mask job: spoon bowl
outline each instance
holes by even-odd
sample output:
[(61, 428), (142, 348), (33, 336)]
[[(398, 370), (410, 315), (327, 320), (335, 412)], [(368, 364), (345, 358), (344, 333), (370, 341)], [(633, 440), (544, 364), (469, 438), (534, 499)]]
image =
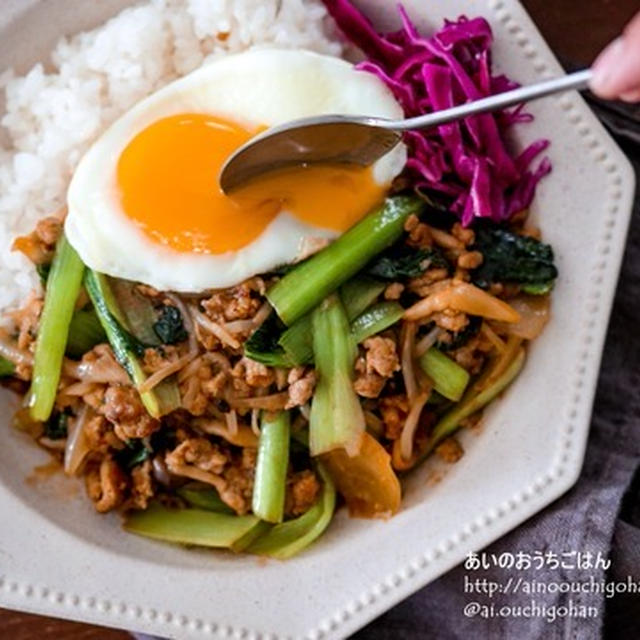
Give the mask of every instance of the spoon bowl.
[(400, 140), (404, 131), (430, 128), (475, 115), (501, 109), (564, 91), (586, 88), (591, 78), (591, 70), (587, 69), (578, 72), (526, 86), (443, 110), (412, 118), (396, 121), (364, 116), (324, 115), (301, 119), (273, 127), (251, 139), (230, 156), (223, 167), (220, 176), (220, 186), (225, 193), (230, 193), (249, 181), (265, 173), (288, 167), (313, 164), (351, 164), (367, 167), (391, 150)]
[(296, 120), (270, 129), (249, 140), (232, 155), (223, 168), (220, 178), (220, 186), (225, 193), (229, 193), (252, 179), (270, 171), (296, 166), (321, 163), (326, 164), (352, 164), (367, 167), (392, 149), (401, 140), (402, 132), (383, 126), (391, 121), (375, 118), (363, 117), (357, 118), (340, 115), (329, 115)]

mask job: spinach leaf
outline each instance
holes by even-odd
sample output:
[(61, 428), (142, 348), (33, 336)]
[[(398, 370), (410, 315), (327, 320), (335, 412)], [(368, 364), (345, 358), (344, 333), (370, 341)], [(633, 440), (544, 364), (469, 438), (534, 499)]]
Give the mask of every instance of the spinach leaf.
[(69, 414), (65, 411), (63, 412), (55, 412), (48, 421), (44, 423), (44, 435), (51, 440), (58, 440), (66, 438), (68, 433), (68, 422)]
[(175, 344), (183, 341), (187, 339), (188, 335), (184, 327), (182, 316), (180, 310), (176, 307), (172, 305), (163, 305), (160, 310), (159, 317), (157, 321), (153, 324), (153, 330), (163, 344)]
[(129, 470), (145, 461), (153, 454), (153, 450), (145, 444), (142, 439), (129, 439), (125, 444), (125, 448), (116, 453), (114, 457), (120, 466), (125, 469)]
[(549, 291), (558, 274), (551, 246), (531, 237), (521, 236), (499, 227), (486, 225), (476, 229), (476, 239), (472, 249), (481, 252), (483, 256), (483, 263), (472, 272), (472, 282), (482, 288), (488, 288), (493, 282), (511, 282), (520, 284), (529, 288), (529, 293), (545, 293)]
[(247, 357), (268, 366), (275, 366), (292, 367), (293, 363), (284, 350), (278, 342), (286, 327), (278, 317), (274, 310), (262, 324), (258, 327), (244, 344), (244, 352)]
[(450, 269), (450, 265), (440, 250), (436, 248), (422, 249), (414, 249), (403, 243), (399, 243), (377, 256), (364, 270), (367, 274), (381, 279), (394, 281), (419, 276), (430, 267), (438, 267)]

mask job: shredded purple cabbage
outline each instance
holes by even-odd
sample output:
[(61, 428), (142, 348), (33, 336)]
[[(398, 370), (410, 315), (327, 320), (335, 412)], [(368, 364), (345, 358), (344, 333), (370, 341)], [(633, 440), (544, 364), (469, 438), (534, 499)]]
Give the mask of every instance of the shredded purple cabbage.
[[(493, 38), (490, 26), (485, 19), (461, 16), (455, 21), (446, 21), (442, 28), (429, 39), (420, 34), (402, 6), (398, 6), (403, 28), (391, 33), (379, 34), (366, 17), (347, 0), (323, 0), (330, 14), (348, 39), (362, 50), (367, 59), (358, 68), (375, 74), (388, 86), (409, 118), (515, 88), (519, 85), (503, 75), (492, 76), (490, 50)], [(537, 140), (515, 158), (505, 145), (505, 131), (514, 124), (529, 122), (534, 118), (519, 106), (514, 109), (472, 117), (431, 130), (408, 132), (404, 137), (409, 151), (405, 172), (415, 187), (422, 191), (440, 193), (449, 200), (451, 210), (458, 215), (465, 226), (478, 217), (486, 217), (499, 222), (528, 207), (532, 201), (538, 182), (551, 171), (551, 163), (546, 157), (534, 166), (535, 160), (549, 144), (549, 140)]]

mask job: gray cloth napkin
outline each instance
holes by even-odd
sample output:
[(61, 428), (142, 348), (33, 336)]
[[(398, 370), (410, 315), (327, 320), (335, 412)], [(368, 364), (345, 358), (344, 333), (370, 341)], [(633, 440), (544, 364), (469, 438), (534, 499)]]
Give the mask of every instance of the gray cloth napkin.
[[(640, 197), (636, 196), (635, 208), (603, 357), (584, 468), (575, 487), (542, 512), (485, 550), (486, 556), (522, 552), (533, 557), (538, 553), (558, 558), (559, 566), (550, 561), (538, 570), (536, 564), (527, 570), (492, 567), (485, 570), (472, 571), (461, 565), (403, 602), (370, 624), (355, 636), (358, 640), (418, 640), (488, 639), (551, 640), (556, 639), (640, 638), (640, 588), (634, 593), (620, 593), (610, 597), (605, 593), (550, 593), (550, 583), (601, 585), (603, 581), (628, 584), (629, 579), (640, 586), (640, 387)], [(633, 163), (640, 184), (640, 109), (600, 104), (594, 100), (592, 106), (617, 139)], [(511, 579), (547, 585), (547, 593), (472, 594), (465, 591), (465, 580), (483, 578), (504, 586)], [(464, 616), (464, 608), (473, 602), (494, 606), (494, 611), (505, 605), (512, 608), (505, 617)], [(600, 554), (601, 560), (611, 559), (607, 571), (605, 561), (592, 568), (569, 568), (577, 562), (572, 552)], [(573, 615), (559, 617), (563, 610), (551, 607), (573, 607)], [(539, 608), (538, 615), (533, 614), (532, 599)], [(541, 615), (545, 606), (549, 615)], [(598, 586), (587, 588), (597, 592)]]

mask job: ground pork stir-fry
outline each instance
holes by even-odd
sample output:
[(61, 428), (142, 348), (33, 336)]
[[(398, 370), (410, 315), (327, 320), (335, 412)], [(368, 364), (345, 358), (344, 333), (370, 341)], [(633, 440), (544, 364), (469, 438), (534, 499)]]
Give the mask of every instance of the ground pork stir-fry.
[[(307, 315), (297, 324), (295, 348), (283, 338), (290, 332), (275, 316), (266, 292), (282, 280), (281, 273), (255, 277), (227, 289), (187, 296), (156, 290), (149, 286), (106, 279), (122, 308), (113, 315), (128, 327), (115, 337), (95, 306), (95, 284), (87, 278), (76, 302), (50, 419), (35, 421), (27, 408), (19, 413), (15, 422), (62, 462), (66, 473), (84, 478), (87, 494), (98, 512), (153, 513), (157, 508), (211, 509), (246, 517), (257, 512), (268, 520), (259, 503), (266, 484), (259, 460), (261, 442), (285, 452), (285, 460), (272, 460), (271, 472), (279, 468), (278, 517), (286, 522), (308, 514), (320, 519), (330, 476), (353, 514), (380, 516), (395, 512), (400, 493), (397, 477), (432, 453), (449, 464), (464, 456), (463, 442), (453, 432), (477, 423), (483, 406), (476, 403), (477, 395), (491, 397), (491, 387), (508, 384), (522, 366), (524, 342), (535, 338), (547, 321), (548, 290), (527, 292), (531, 278), (500, 278), (501, 269), (509, 269), (497, 259), (516, 245), (521, 263), (550, 257), (545, 245), (527, 237), (521, 227), (467, 229), (456, 223), (439, 227), (413, 214), (407, 217), (401, 239), (372, 265), (352, 295), (330, 298), (352, 316), (353, 348), (340, 384), (349, 387), (366, 427), (358, 455), (328, 452), (313, 458), (309, 450), (319, 446), (311, 432), (316, 395), (328, 394), (326, 378), (344, 355), (335, 344), (327, 344), (330, 359), (315, 358), (317, 323)], [(13, 328), (0, 334), (0, 356), (12, 365), (11, 376), (3, 381), (24, 394), (37, 366), (37, 345), (45, 307), (43, 294), (36, 292), (10, 317)], [(44, 219), (31, 235), (17, 239), (14, 245), (38, 266), (44, 282), (62, 230), (60, 216)], [(79, 340), (78, 317), (92, 326), (91, 341)], [(286, 429), (288, 442), (278, 441), (278, 429)], [(336, 414), (326, 414), (329, 427)]]
[[(133, 137), (123, 146), (112, 139), (118, 124), (95, 143), (122, 151), (106, 174), (97, 149), (80, 158), (88, 143), (82, 135), (53, 154), (34, 159), (47, 145), (35, 135), (19, 159), (24, 131), (13, 113), (13, 140), (2, 160), (15, 187), (4, 199), (12, 230), (54, 201), (69, 205), (40, 220), (29, 234), (14, 239), (13, 250), (23, 255), (5, 260), (6, 273), (17, 274), (4, 299), (12, 309), (0, 319), (0, 383), (23, 398), (13, 423), (56, 459), (62, 473), (78, 479), (97, 512), (121, 514), (125, 530), (165, 542), (288, 558), (318, 539), (341, 506), (357, 517), (389, 518), (401, 508), (403, 476), (423, 464), (454, 464), (464, 456), (470, 429), (478, 430), (484, 408), (506, 390), (524, 366), (528, 343), (538, 337), (549, 317), (549, 296), (558, 275), (552, 249), (526, 220), (537, 184), (551, 169), (543, 139), (517, 150), (507, 139), (515, 125), (533, 118), (521, 106), (427, 131), (410, 131), (372, 167), (291, 167), (232, 195), (212, 183), (212, 175), (223, 175), (222, 157), (248, 132), (210, 114), (176, 113), (136, 129), (154, 96), (125, 112), (136, 91), (116, 96), (105, 85), (91, 123), (122, 117)], [(309, 103), (290, 103), (294, 112), (340, 96), (338, 83), (323, 97), (327, 78), (352, 72), (335, 57), (357, 47), (365, 66), (345, 84), (383, 82), (386, 92), (350, 91), (384, 116), (401, 111), (408, 118), (434, 110), (443, 99), (458, 104), (504, 90), (512, 81), (492, 70), (491, 27), (481, 16), (447, 21), (440, 30), (424, 35), (402, 10), (400, 31), (377, 34), (370, 20), (347, 2), (304, 3), (316, 12), (293, 26), (299, 42), (328, 55), (264, 49), (258, 53), (265, 87), (291, 63), (317, 73), (318, 95)], [(199, 65), (172, 28), (161, 29), (168, 62), (138, 97)], [(257, 34), (207, 33), (198, 27), (196, 50), (221, 65), (227, 50), (238, 49), (238, 72), (242, 72), (242, 51)], [(284, 43), (291, 16), (283, 9), (264, 23)], [(119, 197), (101, 209), (105, 183)], [(30, 276), (39, 287), (15, 304)], [(215, 88), (218, 97), (234, 90), (235, 77)], [(19, 96), (24, 78), (8, 79), (7, 89)], [(80, 37), (80, 52), (92, 48), (96, 33)], [(175, 18), (184, 2), (159, 3)], [(159, 10), (157, 19), (184, 32), (185, 20), (167, 21)], [(58, 146), (58, 136), (42, 127), (41, 138)], [(255, 69), (255, 52), (247, 52), (247, 70)], [(178, 85), (167, 85), (163, 94), (169, 102)], [(70, 185), (62, 178), (80, 161)], [(202, 13), (190, 7), (187, 23)], [(346, 37), (337, 42), (334, 26)]]

